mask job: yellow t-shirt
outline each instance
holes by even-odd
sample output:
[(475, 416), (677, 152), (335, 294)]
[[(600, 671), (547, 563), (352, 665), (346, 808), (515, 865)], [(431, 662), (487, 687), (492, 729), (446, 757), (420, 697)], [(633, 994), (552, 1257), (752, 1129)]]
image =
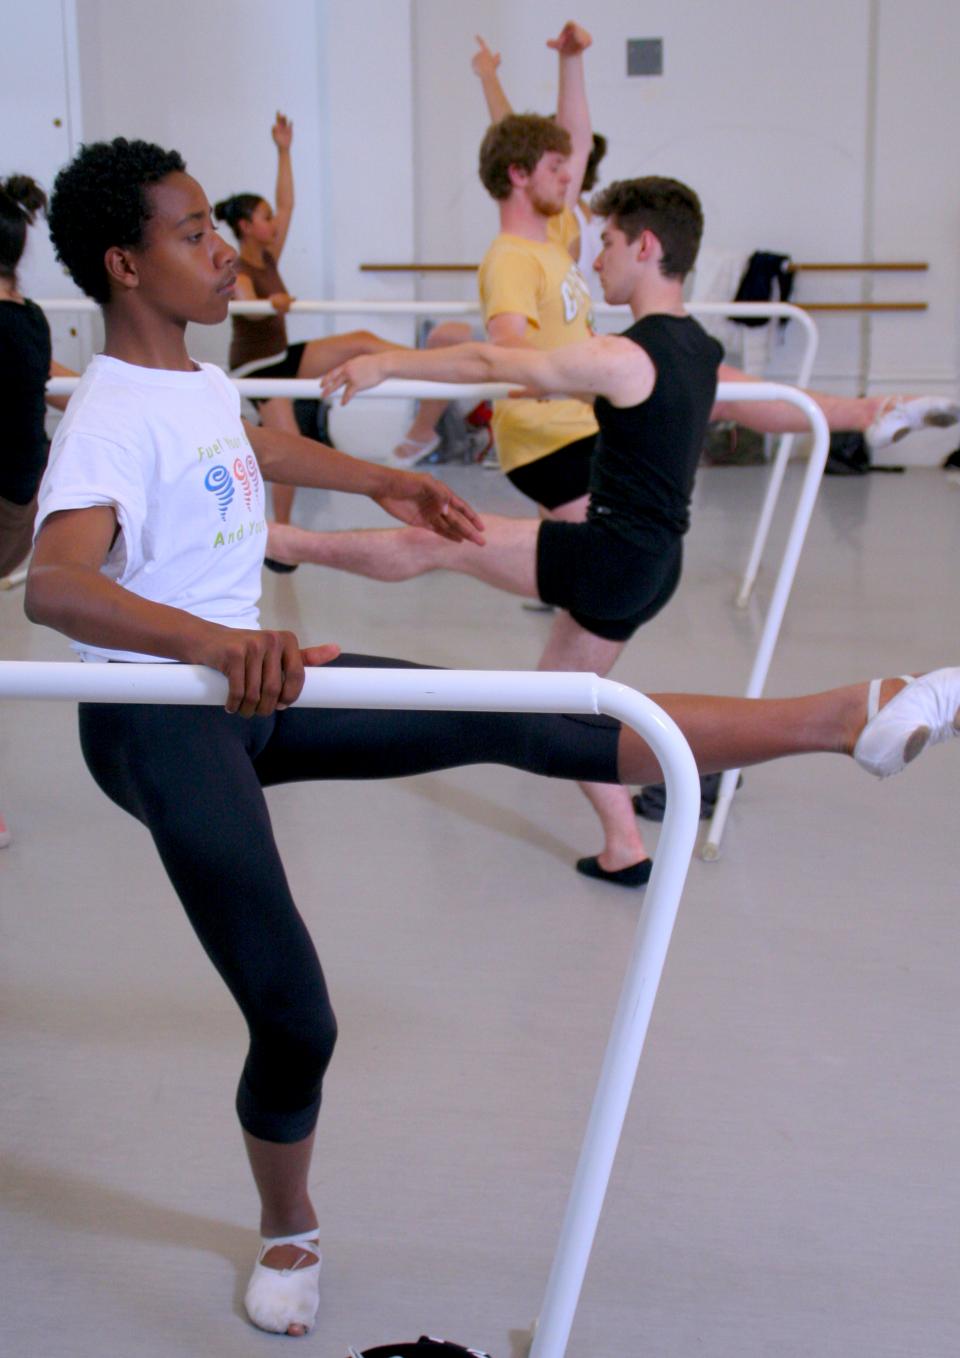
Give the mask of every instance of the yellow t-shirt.
[[(478, 280), (484, 323), (501, 314), (519, 314), (527, 319), (526, 337), (539, 349), (550, 350), (586, 340), (592, 333), (591, 301), (588, 286), (566, 247), (580, 233), (574, 214), (566, 209), (549, 221), (547, 242), (538, 242), (505, 233), (497, 236), (480, 265)], [(495, 404), (493, 427), (501, 465), (506, 472), (530, 463), (580, 439), (594, 436), (599, 431), (591, 407), (579, 401), (506, 400)]]

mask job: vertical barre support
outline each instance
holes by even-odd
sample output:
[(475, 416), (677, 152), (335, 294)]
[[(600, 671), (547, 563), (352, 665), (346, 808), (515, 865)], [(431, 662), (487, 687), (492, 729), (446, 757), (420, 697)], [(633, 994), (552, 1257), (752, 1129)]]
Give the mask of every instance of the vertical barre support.
[(27, 569), (23, 568), (13, 572), (7, 576), (0, 579), (0, 591), (9, 591), (25, 583), (27, 576)]
[[(804, 476), (800, 495), (745, 694), (749, 698), (761, 697), (763, 691), (823, 474), (829, 448), (829, 431), (822, 410), (803, 392), (770, 386), (762, 399), (788, 399), (802, 409), (810, 422), (814, 437), (813, 447)], [(702, 852), (703, 860), (714, 861), (719, 855), (720, 844), (741, 770), (726, 770), (722, 776), (716, 804)]]
[[(675, 722), (648, 698), (623, 685), (588, 674), (410, 670), (343, 670), (308, 670), (299, 704), (305, 706), (459, 710), (603, 713), (617, 718), (638, 732), (658, 757), (669, 793), (658, 853), (638, 924), (564, 1218), (530, 1358), (564, 1358), (688, 869), (698, 828), (700, 787), (693, 755)], [(224, 676), (201, 667), (170, 664), (87, 665), (34, 662), (0, 662), (0, 698), (222, 704), (228, 691)]]
[[(758, 575), (770, 528), (795, 438), (793, 434), (780, 436), (748, 561), (735, 601), (736, 608), (746, 608)], [(807, 313), (801, 312), (798, 318), (805, 334), (804, 350), (795, 384), (799, 389), (806, 389), (810, 383), (820, 335), (815, 323)]]
[(657, 855), (634, 940), (568, 1202), (539, 1320), (535, 1330), (529, 1358), (563, 1358), (566, 1348), (657, 993), (697, 831), (699, 811), (699, 777), (689, 748), (669, 718), (658, 730), (640, 725), (643, 717), (639, 702), (649, 702), (633, 691), (611, 681), (598, 680), (599, 709), (641, 732), (661, 763), (667, 789), (666, 812)]

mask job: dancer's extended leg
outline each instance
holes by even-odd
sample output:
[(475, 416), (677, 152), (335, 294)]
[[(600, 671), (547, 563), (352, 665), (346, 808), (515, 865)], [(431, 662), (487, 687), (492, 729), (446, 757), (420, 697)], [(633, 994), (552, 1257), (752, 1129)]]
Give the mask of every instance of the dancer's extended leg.
[(357, 330), (311, 340), (304, 348), (297, 374), (297, 378), (309, 378), (322, 376), (332, 369), (354, 357), (402, 347), (384, 339), (369, 331)]
[(270, 524), (267, 551), (271, 557), (290, 564), (309, 562), (388, 582), (405, 581), (435, 570), (448, 570), (470, 575), (505, 591), (537, 599), (536, 542), (540, 526), (539, 520), (484, 516), (485, 547), (467, 543), (452, 543), (427, 530), (412, 528), (318, 532), (287, 525)]
[[(851, 754), (867, 720), (867, 683), (859, 683), (817, 694), (785, 699), (755, 699), (677, 694), (650, 695), (675, 721), (687, 739), (701, 773), (744, 767), (792, 755), (817, 752)], [(661, 776), (657, 762), (645, 742), (626, 727), (620, 737), (618, 764), (622, 782), (641, 783), (657, 780)], [(882, 684), (880, 702), (883, 707), (905, 686), (902, 679), (888, 679)]]
[[(955, 424), (960, 420), (960, 406), (955, 400), (936, 397), (892, 396), (845, 397), (808, 389), (806, 393), (820, 407), (831, 431), (863, 432), (872, 448), (878, 449), (898, 440), (914, 430), (930, 426), (943, 427)], [(800, 408), (785, 402), (740, 402), (735, 401), (716, 401), (711, 414), (712, 420), (731, 420), (760, 433), (808, 432), (809, 425)], [(717, 372), (720, 383), (755, 382), (764, 380), (722, 364)]]

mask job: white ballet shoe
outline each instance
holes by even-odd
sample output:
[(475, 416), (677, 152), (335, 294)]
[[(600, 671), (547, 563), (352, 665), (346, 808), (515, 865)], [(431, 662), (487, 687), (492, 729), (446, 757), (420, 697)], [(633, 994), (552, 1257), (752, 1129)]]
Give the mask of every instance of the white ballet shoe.
[(872, 451), (877, 451), (905, 437), (910, 433), (924, 427), (948, 427), (960, 422), (960, 404), (947, 398), (931, 397), (895, 397), (884, 403), (878, 415), (865, 433), (865, 441)]
[(389, 459), (390, 465), (402, 468), (412, 468), (425, 461), (439, 448), (441, 441), (441, 434), (434, 434), (424, 441), (406, 437), (393, 449)]
[[(255, 1326), (268, 1332), (286, 1334), (292, 1325), (303, 1327), (306, 1333), (313, 1326), (319, 1305), (319, 1281), (322, 1259), (318, 1245), (317, 1232), (316, 1228), (295, 1235), (263, 1239), (246, 1291), (244, 1302), (248, 1317)], [(266, 1253), (274, 1247), (286, 1244), (304, 1246), (300, 1259), (312, 1257), (316, 1262), (300, 1267), (278, 1269), (265, 1266), (261, 1261)]]
[(900, 772), (928, 746), (942, 742), (960, 733), (960, 668), (944, 668), (914, 679), (906, 678), (906, 686), (878, 711), (881, 680), (873, 680), (868, 691), (867, 722), (854, 747), (853, 756), (861, 767), (878, 777), (887, 777)]

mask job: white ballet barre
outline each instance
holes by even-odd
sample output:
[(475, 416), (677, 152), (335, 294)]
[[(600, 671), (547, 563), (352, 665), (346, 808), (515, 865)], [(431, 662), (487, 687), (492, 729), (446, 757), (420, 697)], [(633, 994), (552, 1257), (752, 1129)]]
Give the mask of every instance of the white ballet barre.
[[(422, 317), (463, 317), (480, 315), (479, 302), (373, 301), (366, 299), (315, 300), (293, 301), (289, 312), (298, 315), (374, 315)], [(692, 315), (707, 316), (794, 320), (804, 332), (804, 347), (795, 384), (801, 388), (809, 387), (818, 345), (818, 329), (811, 316), (803, 309), (787, 303), (688, 303), (687, 309)], [(779, 437), (761, 510), (743, 577), (735, 597), (736, 607), (746, 608), (757, 577), (795, 437), (792, 433)], [(88, 298), (41, 299), (36, 304), (49, 313), (95, 312), (98, 305)], [(229, 302), (230, 314), (270, 316), (275, 310), (267, 300)], [(601, 303), (593, 307), (595, 315), (629, 319), (628, 308)], [(50, 386), (50, 394), (63, 394)], [(274, 395), (288, 395), (282, 391), (275, 391)]]
[[(758, 697), (762, 694), (822, 477), (829, 448), (829, 432), (823, 413), (812, 399), (803, 392), (780, 383), (719, 383), (717, 400), (784, 401), (798, 407), (808, 420), (815, 438), (761, 634), (745, 696)], [(479, 401), (482, 393), (504, 395), (510, 388), (505, 384), (470, 385), (391, 379), (357, 394), (354, 399), (441, 398), (465, 397)], [(739, 769), (723, 775), (714, 812), (701, 854), (708, 861), (716, 858), (739, 776)], [(247, 379), (235, 379), (236, 385), (247, 395), (308, 396), (317, 391), (318, 379)], [(49, 392), (66, 395), (79, 382), (78, 378), (56, 378), (48, 384)]]
[[(377, 389), (357, 394), (391, 399), (432, 398), (438, 397), (447, 400), (465, 398), (476, 402), (506, 398), (512, 390), (521, 390), (518, 384), (496, 383), (475, 384), (391, 379), (382, 383)], [(320, 379), (287, 378), (273, 379), (250, 377), (248, 378), (229, 378), (242, 396), (265, 399), (279, 397), (294, 399), (320, 399)], [(80, 383), (80, 377), (54, 377), (47, 382), (46, 391), (48, 395), (70, 395)]]
[(23, 568), (9, 574), (8, 576), (0, 578), (0, 591), (8, 591), (18, 587), (26, 582), (27, 574), (27, 569)]
[[(806, 393), (780, 383), (719, 383), (716, 399), (766, 402), (783, 401), (797, 406), (809, 421), (813, 435), (813, 444), (759, 641), (745, 695), (750, 698), (762, 695), (819, 489), (829, 449), (829, 432), (823, 412)], [(453, 394), (474, 396), (479, 388), (464, 388), (450, 384), (392, 379), (357, 394), (354, 399), (381, 399), (403, 397), (444, 397), (450, 400)], [(732, 770), (723, 774), (713, 816), (710, 822), (702, 851), (703, 858), (709, 862), (716, 859), (741, 770)]]
[[(813, 445), (805, 471), (799, 496), (745, 693), (747, 698), (756, 698), (762, 694), (822, 478), (829, 449), (829, 430), (823, 412), (806, 393), (779, 384), (757, 383), (721, 383), (718, 388), (718, 400), (790, 401), (804, 412), (813, 430)], [(740, 769), (723, 772), (716, 803), (702, 851), (702, 857), (709, 862), (717, 858), (729, 811), (736, 791)]]
[[(641, 734), (659, 760), (667, 787), (667, 808), (657, 854), (611, 1030), (529, 1358), (564, 1358), (684, 885), (697, 832), (700, 794), (697, 770), (688, 745), (672, 719), (645, 696), (623, 685), (590, 674), (366, 669), (308, 669), (299, 705), (309, 707), (580, 713), (605, 714), (617, 718)], [(0, 699), (223, 705), (228, 693), (224, 676), (202, 667), (167, 664), (80, 665), (76, 663), (0, 662)]]

